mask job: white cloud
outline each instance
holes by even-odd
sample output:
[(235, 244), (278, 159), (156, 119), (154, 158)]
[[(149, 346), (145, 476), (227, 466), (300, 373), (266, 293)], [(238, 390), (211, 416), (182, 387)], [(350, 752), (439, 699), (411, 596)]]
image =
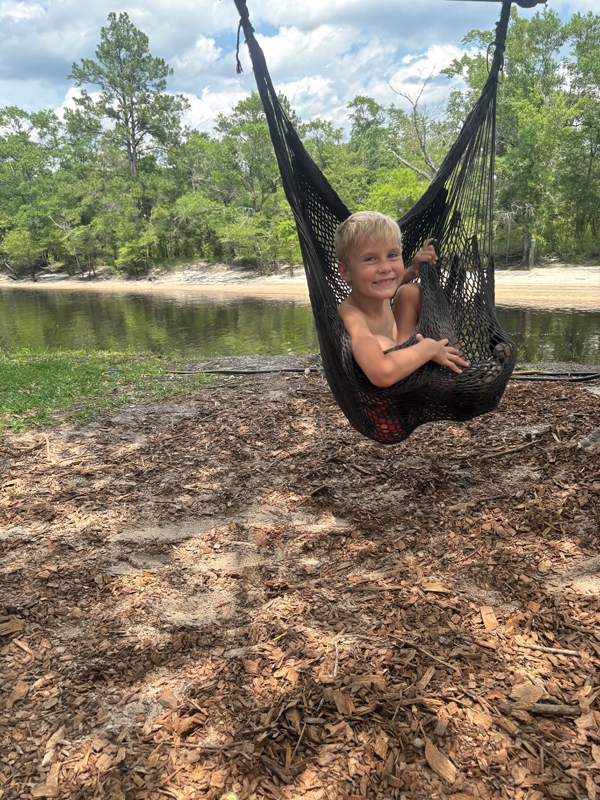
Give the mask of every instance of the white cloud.
[(217, 92), (207, 89), (203, 90), (200, 97), (193, 94), (184, 94), (191, 107), (183, 114), (183, 124), (202, 131), (212, 132), (215, 118), (219, 113), (228, 113), (241, 100), (247, 96), (247, 92), (237, 88), (233, 87), (228, 90)]
[(19, 2), (16, 0), (3, 0), (0, 3), (0, 18), (5, 17), (9, 17), (15, 20), (30, 19), (42, 16), (46, 14), (45, 8), (37, 3)]
[[(385, 105), (404, 102), (388, 85), (414, 96), (430, 73), (439, 71), (462, 53), (461, 39), (470, 29), (493, 30), (500, 4), (431, 0), (248, 0), (249, 9), (276, 88), (284, 93), (304, 120), (318, 115), (340, 125), (346, 120), (345, 106), (357, 94), (369, 94)], [(238, 19), (233, 0), (122, 0), (117, 10), (128, 13), (133, 23), (149, 36), (151, 53), (166, 59), (175, 71), (168, 83), (168, 91), (185, 94), (191, 105), (186, 122), (209, 131), (215, 114), (229, 109), (256, 87), (245, 47), (240, 48), (245, 74), (235, 75), (235, 44)], [(73, 103), (74, 85), (66, 79), (73, 61), (94, 57), (101, 26), (106, 25), (108, 13), (115, 8), (113, 0), (0, 0), (0, 105), (13, 104), (32, 110), (48, 107), (63, 109)], [(600, 0), (552, 0), (564, 20), (577, 11), (600, 11)], [(437, 76), (428, 86), (423, 100), (431, 104), (446, 97), (452, 82)], [(519, 14), (530, 18), (535, 11), (519, 10)]]
[(600, 0), (571, 0), (567, 3), (563, 3), (561, 10), (569, 16), (578, 12), (582, 13), (586, 13), (589, 11), (596, 13), (600, 13)]

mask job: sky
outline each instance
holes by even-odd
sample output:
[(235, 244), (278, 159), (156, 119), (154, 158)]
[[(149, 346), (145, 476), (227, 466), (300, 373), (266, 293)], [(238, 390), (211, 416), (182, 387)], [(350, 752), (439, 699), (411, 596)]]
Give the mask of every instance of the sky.
[[(358, 94), (368, 94), (386, 106), (392, 103), (407, 108), (407, 103), (396, 91), (416, 99), (426, 78), (437, 73), (467, 49), (460, 43), (467, 30), (492, 30), (500, 12), (500, 3), (463, 0), (247, 0), (249, 11), (276, 88), (285, 94), (303, 121), (319, 116), (343, 127), (347, 121), (346, 105)], [(184, 94), (190, 104), (185, 123), (210, 133), (216, 114), (230, 110), (256, 87), (246, 52), (242, 46), (243, 75), (235, 74), (235, 51), (238, 16), (232, 0), (139, 0), (135, 2), (108, 0), (0, 0), (0, 107), (12, 104), (29, 111), (51, 108), (59, 112), (73, 102), (74, 82), (66, 79), (74, 62), (93, 57), (109, 12), (127, 12), (132, 22), (148, 35), (152, 55), (164, 58), (174, 70), (167, 91)], [(576, 12), (600, 12), (600, 0), (549, 0), (549, 6), (566, 21)], [(452, 83), (442, 75), (430, 81), (422, 99), (430, 107), (447, 96)], [(531, 17), (535, 10), (518, 9), (521, 16)]]

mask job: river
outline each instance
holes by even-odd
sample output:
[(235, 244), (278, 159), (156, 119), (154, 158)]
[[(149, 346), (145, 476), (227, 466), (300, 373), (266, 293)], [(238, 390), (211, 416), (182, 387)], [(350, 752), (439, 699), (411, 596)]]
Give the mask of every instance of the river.
[[(48, 350), (107, 350), (141, 352), (197, 358), (231, 355), (274, 355), (315, 352), (319, 346), (308, 301), (301, 299), (280, 299), (195, 293), (162, 294), (28, 289), (0, 288), (0, 348), (8, 352), (27, 349), (33, 352)], [(518, 344), (520, 360), (526, 362), (547, 361), (600, 364), (600, 311), (531, 309), (499, 306), (497, 312), (501, 325)]]

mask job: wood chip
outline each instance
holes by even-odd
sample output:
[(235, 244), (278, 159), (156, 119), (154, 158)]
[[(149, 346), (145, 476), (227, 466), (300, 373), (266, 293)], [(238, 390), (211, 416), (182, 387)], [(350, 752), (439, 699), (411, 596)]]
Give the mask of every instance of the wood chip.
[(9, 620), (9, 621), (0, 623), (0, 636), (7, 636), (13, 633), (19, 632), (24, 629), (24, 623), (18, 620)]
[(453, 784), (457, 777), (458, 773), (457, 769), (443, 752), (438, 749), (430, 740), (426, 740), (425, 754), (427, 762), (433, 771), (437, 773), (441, 778), (449, 784)]
[(374, 751), (384, 762), (387, 756), (389, 742), (388, 738), (385, 734), (381, 733), (377, 737), (374, 746)]
[(425, 592), (437, 593), (446, 594), (453, 592), (447, 585), (440, 582), (432, 582), (423, 584), (420, 588)]
[(58, 786), (48, 785), (45, 784), (40, 786), (35, 787), (31, 790), (31, 794), (33, 798), (53, 798), (58, 796), (59, 792)]
[(435, 674), (435, 668), (430, 666), (422, 677), (417, 683), (415, 687), (420, 695), (427, 686)]
[(175, 694), (171, 690), (167, 690), (161, 694), (158, 699), (158, 703), (165, 708), (173, 710), (177, 709), (179, 705), (179, 701)]
[(484, 626), (487, 632), (490, 633), (494, 632), (498, 626), (498, 622), (493, 608), (489, 606), (483, 606), (480, 608), (480, 612)]
[(536, 685), (529, 683), (524, 683), (513, 686), (510, 696), (511, 699), (523, 702), (524, 703), (536, 703), (544, 694), (544, 690)]

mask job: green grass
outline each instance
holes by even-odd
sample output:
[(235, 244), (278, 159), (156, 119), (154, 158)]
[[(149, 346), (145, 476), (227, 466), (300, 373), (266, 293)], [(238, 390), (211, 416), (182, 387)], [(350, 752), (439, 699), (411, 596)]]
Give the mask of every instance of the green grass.
[(162, 373), (163, 368), (172, 367), (173, 361), (145, 355), (108, 352), (54, 352), (38, 354), (23, 352), (8, 354), (0, 352), (0, 431), (16, 433), (47, 425), (66, 423), (80, 424), (129, 402), (141, 401), (148, 402), (171, 398), (189, 392), (208, 380), (201, 375), (172, 376)]

